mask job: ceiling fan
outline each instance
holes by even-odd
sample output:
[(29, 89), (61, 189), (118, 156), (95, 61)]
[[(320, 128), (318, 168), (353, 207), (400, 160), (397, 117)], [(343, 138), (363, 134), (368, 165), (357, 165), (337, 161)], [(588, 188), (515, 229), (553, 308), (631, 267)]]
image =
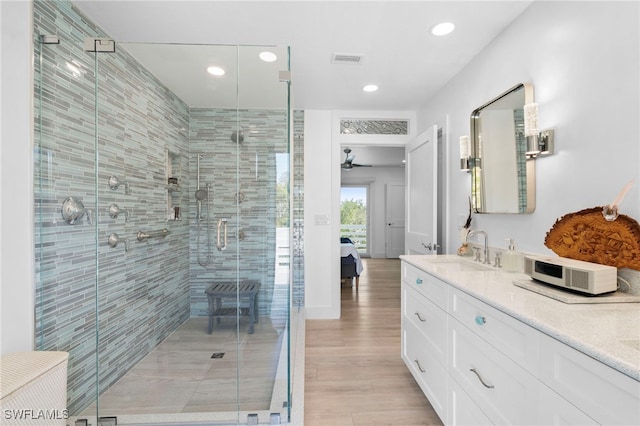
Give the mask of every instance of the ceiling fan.
[(341, 163), (341, 168), (346, 170), (350, 170), (355, 167), (373, 167), (370, 165), (354, 163), (355, 155), (351, 155), (351, 149), (347, 147), (343, 151), (345, 152), (346, 156), (346, 157), (343, 163)]

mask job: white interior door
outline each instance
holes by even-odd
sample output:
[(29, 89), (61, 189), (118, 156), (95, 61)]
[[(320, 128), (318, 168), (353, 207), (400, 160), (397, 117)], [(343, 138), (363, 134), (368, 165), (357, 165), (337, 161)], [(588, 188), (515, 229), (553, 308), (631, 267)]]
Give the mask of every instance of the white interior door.
[(386, 245), (385, 249), (387, 258), (396, 258), (403, 254), (405, 249), (405, 185), (395, 184), (388, 184), (385, 191), (386, 199)]
[(433, 248), (438, 239), (437, 228), (437, 126), (435, 125), (420, 134), (406, 146), (406, 178), (407, 194), (405, 250), (406, 254), (435, 254)]

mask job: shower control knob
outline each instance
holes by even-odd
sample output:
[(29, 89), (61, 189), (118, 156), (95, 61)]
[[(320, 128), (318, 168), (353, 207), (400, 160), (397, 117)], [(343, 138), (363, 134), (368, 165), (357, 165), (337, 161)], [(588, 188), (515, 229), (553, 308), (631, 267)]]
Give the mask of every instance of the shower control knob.
[(65, 221), (69, 224), (73, 225), (80, 219), (85, 215), (85, 209), (83, 203), (78, 199), (74, 197), (69, 197), (64, 200), (62, 207), (62, 215)]

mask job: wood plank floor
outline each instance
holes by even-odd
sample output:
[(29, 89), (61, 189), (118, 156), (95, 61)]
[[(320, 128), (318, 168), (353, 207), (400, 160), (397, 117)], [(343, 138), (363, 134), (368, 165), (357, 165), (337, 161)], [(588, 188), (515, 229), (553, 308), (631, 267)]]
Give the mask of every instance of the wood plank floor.
[(342, 287), (342, 316), (340, 320), (306, 320), (305, 391), (305, 426), (409, 425), (441, 425), (442, 423), (400, 358), (400, 261), (396, 259), (363, 259), (364, 270), (360, 278), (359, 291), (349, 287)]

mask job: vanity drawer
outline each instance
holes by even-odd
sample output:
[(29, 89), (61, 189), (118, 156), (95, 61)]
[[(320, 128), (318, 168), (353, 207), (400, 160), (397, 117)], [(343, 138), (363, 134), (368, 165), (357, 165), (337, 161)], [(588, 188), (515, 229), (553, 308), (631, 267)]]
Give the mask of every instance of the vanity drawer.
[(465, 392), (458, 384), (455, 380), (450, 379), (449, 384), (448, 419), (448, 424), (452, 426), (493, 426), (494, 424), (486, 415)]
[(540, 380), (563, 397), (571, 401), (574, 405), (601, 424), (614, 425), (640, 425), (640, 382), (633, 379), (590, 357), (544, 334), (540, 340)]
[(496, 424), (516, 424), (520, 425), (535, 424), (537, 402), (538, 382), (536, 378), (520, 366), (490, 345), (456, 320), (449, 320), (451, 364), (449, 368), (451, 376), (489, 418)]
[(444, 310), (446, 310), (447, 302), (448, 285), (442, 281), (427, 273), (403, 261), (402, 273), (403, 281), (433, 302)]
[(510, 358), (533, 374), (537, 376), (539, 345), (538, 347), (539, 332), (516, 319), (456, 289), (451, 289), (449, 313), (462, 324)]
[(424, 338), (421, 332), (417, 329), (412, 322), (406, 322), (402, 329), (402, 358), (425, 395), (441, 419), (446, 423), (447, 391), (447, 375), (446, 364), (439, 362), (424, 343)]
[(446, 352), (447, 345), (446, 341), (447, 335), (447, 314), (433, 303), (405, 283), (402, 286), (402, 307), (403, 321), (412, 323), (421, 333), (421, 338), (431, 354), (440, 362), (445, 366), (447, 361)]

